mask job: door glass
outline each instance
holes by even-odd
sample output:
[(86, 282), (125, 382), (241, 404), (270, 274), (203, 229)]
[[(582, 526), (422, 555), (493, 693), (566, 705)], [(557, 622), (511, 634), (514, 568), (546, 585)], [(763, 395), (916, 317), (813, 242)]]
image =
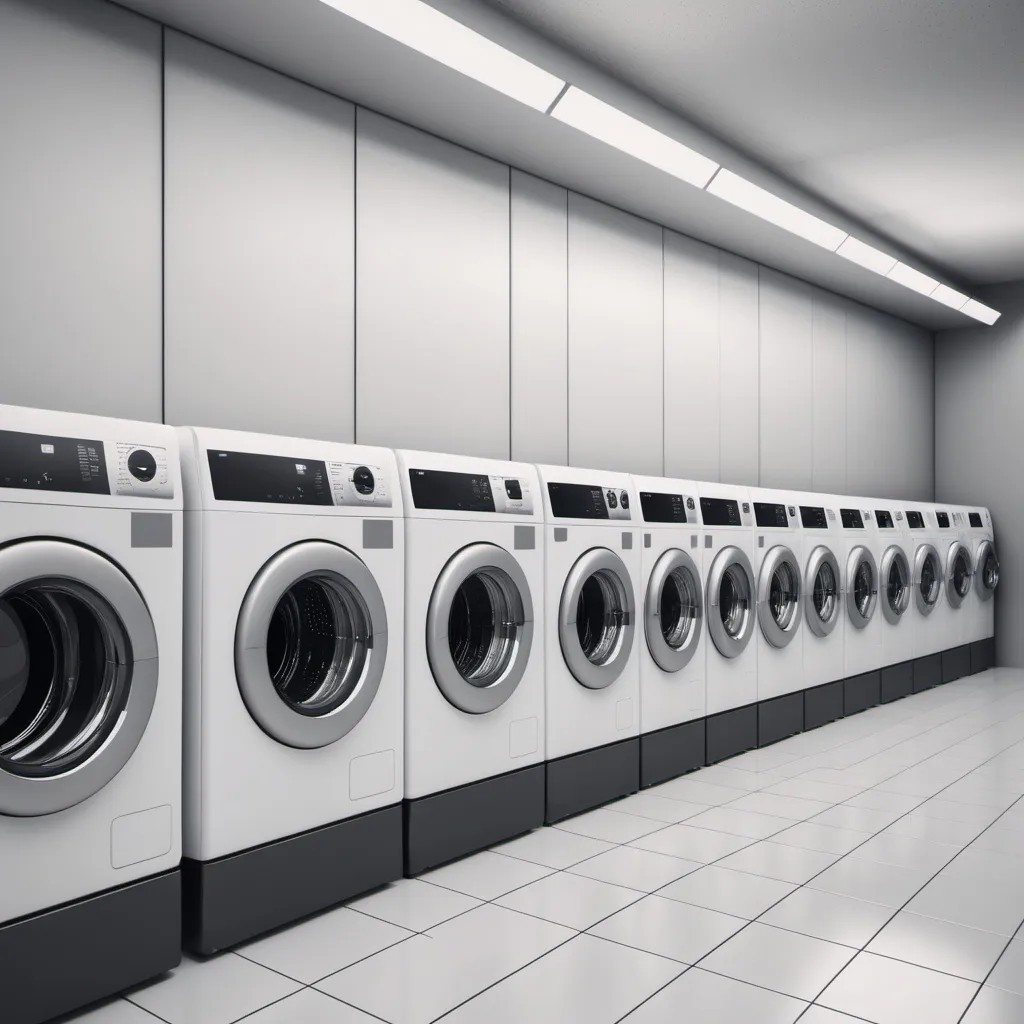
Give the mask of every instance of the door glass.
[(27, 582), (0, 595), (0, 769), (27, 777), (51, 777), (74, 769), (94, 754), (112, 733), (127, 702), (131, 679), (131, 646), (122, 622), (107, 602), (98, 593), (85, 585), (64, 579), (46, 578)]
[(959, 551), (956, 556), (953, 567), (952, 578), (955, 591), (962, 598), (966, 596), (970, 588), (970, 572), (966, 554), (962, 551)]
[(823, 562), (819, 567), (815, 576), (812, 596), (813, 606), (817, 615), (822, 622), (829, 622), (834, 615), (838, 596), (838, 588), (835, 571), (829, 562)]
[(984, 587), (988, 590), (993, 590), (998, 586), (1000, 573), (998, 561), (993, 551), (989, 550), (986, 555), (983, 566), (982, 573), (982, 580)]
[(599, 570), (589, 576), (582, 586), (577, 604), (576, 628), (581, 647), (585, 655), (592, 664), (599, 665), (607, 664), (616, 652), (626, 619), (626, 594), (623, 584), (617, 575), (607, 570)]
[(869, 563), (861, 560), (855, 572), (853, 589), (855, 606), (861, 616), (866, 617), (870, 608), (874, 580), (873, 571)]
[(939, 571), (936, 557), (932, 554), (928, 554), (922, 567), (919, 588), (923, 599), (927, 605), (934, 605), (938, 599), (940, 590)]
[(889, 606), (894, 612), (902, 610), (908, 583), (907, 576), (903, 562), (898, 558), (894, 558), (890, 566), (886, 583), (886, 593)]
[(521, 605), (521, 597), (511, 577), (499, 568), (489, 567), (469, 575), (461, 584), (452, 603), (448, 627), (449, 648), (457, 670), (468, 683), (479, 688), (491, 686), (503, 676), (514, 658), (523, 622), (518, 609)]
[(662, 587), (659, 612), (661, 631), (665, 641), (672, 650), (680, 650), (686, 645), (693, 633), (698, 613), (698, 588), (692, 574), (681, 566), (671, 572)]
[(751, 601), (751, 590), (749, 581), (741, 566), (733, 564), (728, 567), (723, 576), (719, 592), (719, 611), (727, 634), (734, 639), (742, 636), (746, 623)]
[(785, 562), (779, 564), (775, 569), (770, 580), (768, 600), (772, 619), (784, 630), (789, 629), (797, 613), (799, 597), (799, 583), (797, 575), (790, 564)]

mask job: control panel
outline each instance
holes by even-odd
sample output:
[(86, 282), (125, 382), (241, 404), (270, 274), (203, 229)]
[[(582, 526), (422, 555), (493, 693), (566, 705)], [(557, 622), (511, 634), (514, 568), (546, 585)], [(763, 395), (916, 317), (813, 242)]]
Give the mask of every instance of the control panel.
[(909, 510), (906, 513), (906, 522), (909, 529), (922, 529), (926, 526), (921, 511)]
[(936, 514), (937, 524), (939, 528), (946, 529), (950, 528), (950, 518), (948, 512), (942, 511), (937, 511)]
[(879, 529), (895, 529), (892, 513), (887, 510), (876, 510), (875, 513), (876, 522)]
[(809, 529), (828, 529), (830, 521), (834, 521), (836, 515), (832, 509), (827, 510), (823, 507), (813, 506), (800, 506), (800, 514), (803, 527)]
[(535, 506), (528, 479), (498, 475), (477, 474), (410, 468), (409, 473), (411, 491), (415, 507), (422, 509), (521, 515), (532, 515)]
[(137, 445), (125, 442), (117, 442), (115, 446), (117, 459), (116, 494), (125, 496), (173, 498), (173, 486), (169, 480), (167, 448)]
[(778, 503), (772, 503), (754, 502), (755, 524), (761, 528), (777, 528), (786, 529), (791, 528), (795, 529), (799, 526), (796, 516), (796, 507)]
[(968, 514), (969, 518), (970, 527), (979, 529), (983, 528), (982, 516), (976, 512), (971, 512)]
[(389, 507), (393, 504), (386, 475), (379, 467), (355, 463), (328, 462), (327, 466), (333, 500), (336, 506), (366, 506)]
[(548, 482), (548, 491), (553, 517), (558, 518), (609, 520), (631, 520), (630, 497), (627, 490), (617, 486), (601, 486), (597, 484), (581, 484), (557, 482)]
[(865, 519), (870, 519), (870, 513), (855, 509), (842, 508), (840, 511), (842, 525), (844, 529), (865, 529)]
[(696, 502), (694, 496), (644, 491), (640, 491), (639, 496), (643, 518), (648, 523), (675, 523), (680, 524), (697, 523)]
[(703, 523), (706, 527), (711, 526), (744, 527), (752, 525), (751, 507), (750, 502), (701, 496), (700, 500), (701, 514)]

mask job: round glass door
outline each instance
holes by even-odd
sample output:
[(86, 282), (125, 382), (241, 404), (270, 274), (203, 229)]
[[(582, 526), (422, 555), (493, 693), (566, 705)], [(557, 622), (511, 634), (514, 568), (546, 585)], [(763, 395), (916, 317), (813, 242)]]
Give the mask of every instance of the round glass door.
[(918, 610), (921, 614), (927, 616), (933, 611), (941, 595), (941, 585), (942, 571), (938, 551), (930, 544), (925, 544), (918, 547), (915, 559), (915, 599)]
[(964, 600), (970, 591), (973, 580), (973, 567), (971, 557), (967, 548), (959, 542), (954, 542), (950, 547), (947, 555), (946, 586), (947, 599), (953, 608), (960, 608)]
[(981, 543), (978, 550), (976, 579), (975, 590), (982, 601), (988, 601), (992, 596), (999, 583), (1000, 575), (1000, 565), (991, 541), (986, 540)]
[(882, 611), (887, 621), (894, 625), (899, 623), (903, 615), (909, 607), (911, 599), (911, 573), (908, 559), (902, 548), (897, 545), (890, 545), (883, 554), (881, 570), (885, 598), (882, 604)]
[(788, 645), (796, 634), (800, 624), (801, 583), (799, 565), (791, 549), (784, 545), (778, 545), (769, 550), (762, 563), (758, 586), (758, 617), (764, 638), (774, 647), (782, 648)]
[(648, 581), (645, 604), (645, 632), (650, 653), (656, 664), (663, 670), (670, 673), (678, 672), (690, 662), (699, 643), (702, 627), (703, 603), (699, 572), (691, 556), (680, 549), (672, 549), (663, 553), (655, 564)]
[(745, 552), (734, 546), (727, 546), (720, 551), (713, 561), (707, 582), (707, 598), (709, 631), (716, 648), (722, 656), (730, 659), (740, 656), (753, 635), (755, 585), (750, 561)]
[(877, 602), (878, 588), (878, 579), (877, 566), (873, 556), (867, 548), (857, 545), (851, 552), (848, 560), (847, 571), (848, 576), (847, 607), (850, 622), (857, 629), (865, 628), (873, 616)]
[(840, 571), (838, 562), (831, 550), (822, 545), (814, 549), (809, 559), (805, 576), (806, 606), (806, 617), (809, 627), (816, 636), (823, 637), (828, 636), (834, 629), (839, 620), (840, 602)]

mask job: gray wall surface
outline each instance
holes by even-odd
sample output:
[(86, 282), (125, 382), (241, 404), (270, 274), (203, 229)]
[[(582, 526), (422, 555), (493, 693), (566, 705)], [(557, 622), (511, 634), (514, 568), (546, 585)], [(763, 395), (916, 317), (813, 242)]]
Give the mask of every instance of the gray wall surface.
[(1014, 453), (1024, 435), (1024, 281), (988, 289), (982, 300), (1003, 311), (996, 326), (941, 332), (936, 337), (935, 373), (936, 433), (936, 496), (941, 502), (985, 504), (991, 512), (1003, 577), (995, 598), (997, 664), (1024, 668), (1024, 632), (1019, 628), (1024, 614), (1024, 473)]
[(0, 86), (20, 102), (0, 106), (0, 137), (17, 140), (0, 161), (0, 190), (26, 204), (6, 203), (0, 253), (0, 336), (19, 361), (0, 376), (0, 401), (150, 417), (185, 422), (725, 481), (927, 499), (933, 490), (933, 339), (928, 332), (510, 168), (167, 29), (162, 53), (159, 27), (101, 0), (0, 0)]

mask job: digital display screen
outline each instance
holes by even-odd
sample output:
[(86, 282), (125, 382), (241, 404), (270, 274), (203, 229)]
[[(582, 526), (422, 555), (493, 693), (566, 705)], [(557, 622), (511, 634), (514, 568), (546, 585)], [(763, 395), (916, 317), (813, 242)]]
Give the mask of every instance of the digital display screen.
[(11, 431), (0, 431), (0, 487), (106, 495), (110, 494), (103, 442), (98, 440), (61, 437)]
[(848, 529), (863, 529), (864, 525), (860, 510), (854, 509), (841, 509), (840, 512), (843, 528)]
[(941, 528), (950, 528), (950, 521), (948, 513), (943, 511), (939, 511), (936, 513), (938, 526)]
[(547, 485), (553, 516), (559, 518), (598, 519), (609, 519), (609, 514), (601, 487), (581, 484), (551, 482)]
[(740, 514), (739, 504), (737, 500), (700, 497), (702, 519), (705, 526), (741, 526), (742, 522)]
[(894, 522), (891, 512), (884, 510), (875, 510), (876, 521), (880, 529), (894, 529)]
[(789, 527), (788, 519), (785, 505), (781, 504), (755, 502), (754, 506), (756, 526), (761, 527)]
[(326, 464), (322, 461), (283, 456), (215, 450), (210, 449), (207, 454), (214, 496), (216, 500), (281, 504), (332, 506), (333, 502)]
[(925, 525), (923, 517), (921, 513), (917, 511), (908, 511), (906, 513), (907, 526), (911, 529), (923, 529)]
[(413, 502), (418, 509), (425, 509), (495, 513), (496, 509), (489, 478), (484, 475), (419, 469), (411, 468), (409, 474)]
[(972, 528), (983, 528), (983, 524), (981, 514), (974, 512), (969, 512), (969, 523)]
[(826, 513), (824, 507), (800, 506), (800, 512), (802, 524), (804, 528), (813, 529), (824, 529), (828, 528), (828, 523)]
[(668, 494), (640, 491), (640, 498), (643, 515), (645, 520), (652, 523), (687, 523), (687, 518), (684, 495)]

